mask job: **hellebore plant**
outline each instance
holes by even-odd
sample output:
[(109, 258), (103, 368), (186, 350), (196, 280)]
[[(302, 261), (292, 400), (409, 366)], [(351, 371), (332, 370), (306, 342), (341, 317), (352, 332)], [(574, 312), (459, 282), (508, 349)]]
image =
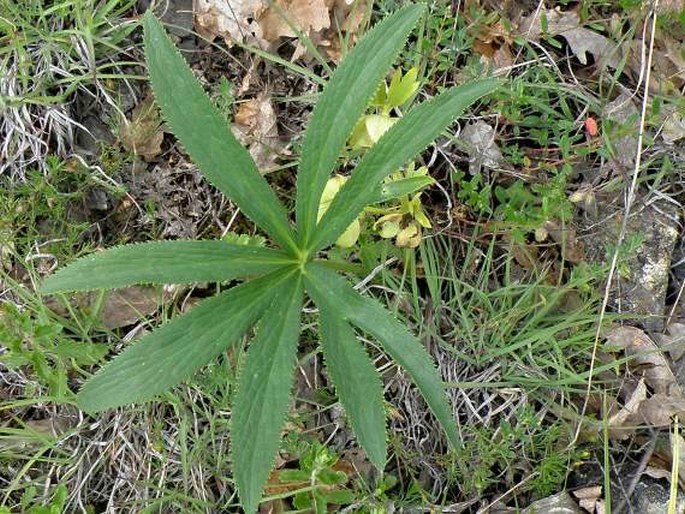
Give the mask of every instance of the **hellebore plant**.
[(241, 342), (253, 325), (256, 329), (242, 366), (232, 413), (231, 443), (234, 480), (245, 512), (256, 512), (278, 446), (291, 395), (305, 292), (318, 307), (321, 343), (329, 375), (358, 440), (373, 464), (383, 470), (387, 448), (381, 383), (370, 357), (355, 336), (355, 328), (371, 336), (410, 375), (453, 446), (461, 443), (441, 379), (429, 355), (416, 338), (378, 302), (357, 292), (319, 252), (334, 243), (349, 227), (365, 207), (392, 193), (383, 189), (382, 180), (423, 151), (468, 105), (497, 88), (498, 81), (486, 79), (449, 89), (412, 109), (396, 122), (364, 156), (326, 208), (320, 209), (321, 196), (347, 139), (423, 11), (423, 5), (409, 5), (389, 17), (364, 36), (331, 77), (314, 109), (304, 140), (297, 181), (295, 224), (290, 223), (286, 210), (255, 165), (246, 149), (237, 142), (224, 118), (208, 98), (156, 18), (148, 11), (144, 17), (144, 39), (147, 64), (156, 100), (167, 123), (206, 178), (235, 202), (246, 216), (265, 231), (278, 248), (248, 246), (222, 241), (164, 241), (122, 246), (81, 258), (48, 278), (42, 288), (43, 294), (122, 287), (138, 283), (225, 282), (244, 277), (245, 281), (218, 294), (146, 335), (107, 364), (81, 388), (76, 401), (83, 410), (93, 412), (149, 400), (189, 377), (201, 367)]

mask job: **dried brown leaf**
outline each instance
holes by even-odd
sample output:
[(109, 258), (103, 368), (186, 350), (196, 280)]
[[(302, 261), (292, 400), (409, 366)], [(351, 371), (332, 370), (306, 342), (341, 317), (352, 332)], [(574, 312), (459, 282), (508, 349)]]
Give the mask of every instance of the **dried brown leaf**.
[(654, 334), (654, 339), (661, 349), (667, 352), (673, 361), (679, 361), (685, 354), (685, 324), (674, 322), (667, 326), (664, 334)]
[(648, 465), (643, 472), (644, 475), (657, 479), (670, 479), (671, 475), (671, 471), (666, 469), (660, 468), (650, 465)]
[(302, 481), (287, 480), (287, 481), (282, 480), (282, 470), (278, 469), (271, 470), (271, 472), (268, 480), (264, 487), (265, 487), (265, 495), (270, 496), (281, 495), (285, 493), (288, 493), (299, 490), (300, 488), (305, 487), (310, 483), (306, 480)]
[(495, 141), (495, 130), (481, 119), (473, 123), (469, 124), (460, 132), (460, 139), (466, 143), (467, 149), (469, 156), (469, 172), (473, 174), (477, 173), (482, 167), (491, 168), (498, 168), (504, 160), (503, 154), (501, 152)]
[(589, 486), (573, 491), (573, 494), (576, 498), (580, 507), (586, 512), (598, 514), (598, 513), (603, 511), (602, 486)]
[(631, 358), (630, 366), (634, 369), (636, 373), (641, 372), (647, 385), (658, 394), (668, 395), (682, 398), (683, 394), (669, 363), (661, 350), (651, 338), (641, 330), (635, 327), (624, 326), (613, 329), (607, 336), (607, 345), (624, 349), (627, 356)]
[(602, 497), (602, 486), (592, 486), (574, 490), (573, 495), (578, 499), (598, 499)]
[(133, 324), (144, 317), (153, 313), (158, 309), (162, 302), (162, 295), (158, 289), (150, 286), (131, 286), (126, 288), (114, 290), (109, 292), (102, 311), (102, 319), (103, 323), (107, 328), (112, 329), (118, 328)]
[[(102, 322), (107, 329), (115, 329), (130, 325), (155, 312), (163, 302), (163, 294), (159, 289), (149, 286), (131, 286), (106, 292), (104, 299), (101, 304), (98, 292), (76, 293), (70, 299), (70, 304), (80, 309), (92, 312), (99, 308)], [(69, 312), (53, 298), (46, 300), (46, 306), (58, 314), (65, 316)]]
[(672, 425), (673, 417), (677, 415), (681, 419), (685, 419), (685, 399), (682, 395), (676, 396), (671, 396), (661, 393), (657, 393), (642, 402), (639, 407), (638, 412), (628, 418), (627, 423), (638, 425), (643, 425), (645, 424), (656, 427), (663, 427)]
[(212, 40), (217, 37), (222, 37), (229, 46), (237, 42), (255, 43), (263, 47), (267, 46), (261, 35), (261, 27), (256, 19), (266, 10), (267, 4), (262, 0), (193, 0), (193, 11), (195, 15), (195, 29), (202, 37)]
[(148, 96), (139, 104), (134, 108), (130, 121), (125, 120), (121, 126), (119, 132), (119, 140), (124, 148), (148, 161), (152, 160), (161, 153), (161, 147), (164, 135), (161, 116), (152, 96)]
[[(310, 38), (315, 47), (325, 56), (333, 62), (339, 63), (343, 55), (340, 38), (332, 29), (319, 32), (311, 33)], [(307, 53), (307, 49), (303, 43), (298, 40), (295, 50), (291, 58), (292, 61), (302, 58), (308, 59), (310, 57)], [(356, 40), (353, 36), (352, 40)]]
[(612, 42), (607, 38), (591, 30), (581, 27), (562, 32), (558, 35), (565, 38), (574, 54), (583, 65), (587, 65), (587, 53), (591, 54), (596, 62), (604, 63), (616, 69), (620, 63), (620, 56), (617, 55), (616, 44)]
[(490, 60), (494, 71), (496, 71), (513, 66), (515, 59), (513, 53), (508, 45), (504, 45), (497, 49)]
[(662, 126), (660, 134), (664, 142), (669, 145), (673, 145), (679, 140), (685, 138), (685, 111), (682, 110), (675, 107), (665, 109)]
[(528, 271), (534, 271), (538, 270), (540, 263), (538, 248), (537, 246), (530, 244), (525, 244), (517, 243), (512, 241), (510, 244), (511, 253), (517, 263), (523, 268)]
[[(683, 46), (682, 41), (673, 37), (671, 33), (674, 28), (666, 28), (658, 29), (654, 39), (654, 44), (651, 50), (653, 54), (651, 75), (649, 85), (650, 92), (657, 94), (669, 94), (679, 95), (681, 89), (685, 84), (685, 59), (681, 51)], [(650, 43), (642, 39), (636, 39), (629, 42), (629, 57), (627, 61), (627, 67), (632, 73), (635, 78), (640, 77), (644, 74), (645, 54)]]
[(257, 166), (262, 173), (268, 173), (275, 164), (281, 147), (277, 125), (277, 119), (270, 94), (265, 92), (260, 94), (255, 98), (240, 103), (234, 118), (233, 131), (242, 144), (249, 147), (249, 151)]
[(46, 439), (57, 439), (62, 437), (72, 429), (74, 424), (73, 418), (61, 414), (57, 414), (53, 417), (34, 420), (22, 420), (23, 430), (12, 431), (0, 438), (0, 449), (3, 452), (20, 451), (40, 447)]
[(598, 214), (598, 210), (595, 192), (590, 184), (586, 183), (582, 183), (578, 189), (569, 196), (569, 201), (580, 207), (592, 217), (596, 218)]
[[(368, 0), (353, 1), (339, 0), (325, 0), (331, 22), (329, 27), (317, 32), (311, 31), (309, 36), (312, 42), (325, 57), (337, 63), (343, 58), (343, 40), (348, 45), (353, 45), (356, 40), (356, 34), (364, 20), (368, 5)], [(303, 57), (308, 57), (306, 47), (298, 40), (294, 54), (290, 59), (294, 61)]]
[(523, 36), (532, 40), (538, 40), (543, 34), (543, 16), (546, 20), (546, 33), (553, 36), (561, 36), (568, 42), (569, 46), (574, 54), (582, 64), (587, 65), (587, 53), (592, 55), (596, 64), (600, 67), (606, 65), (616, 68), (620, 65), (622, 50), (617, 44), (606, 37), (582, 26), (578, 11), (562, 11), (558, 9), (550, 9), (548, 10), (537, 10), (527, 17), (520, 23), (519, 32)]
[(485, 58), (486, 61), (492, 58), (496, 50), (495, 45), (491, 42), (486, 42), (479, 39), (475, 39), (472, 47), (474, 52), (481, 55), (481, 58)]
[[(351, 2), (344, 0), (276, 0), (272, 2), (265, 0), (194, 0), (195, 28), (205, 38), (223, 37), (229, 46), (237, 42), (255, 44), (263, 48), (273, 48), (285, 37), (296, 37), (298, 31), (304, 33), (324, 55), (337, 62), (342, 55), (340, 37), (344, 36), (348, 41), (355, 41), (354, 37), (362, 22), (366, 11), (366, 0)], [(298, 40), (292, 61), (306, 55), (306, 48)]]
[(595, 506), (595, 514), (606, 514), (606, 510), (604, 498), (596, 501)]
[(632, 392), (622, 408), (608, 419), (609, 436), (613, 439), (626, 439), (634, 433), (635, 427), (627, 421), (633, 419), (639, 410), (640, 405), (647, 397), (647, 388), (642, 378), (638, 383), (636, 388)]
[(277, 499), (273, 500), (267, 500), (260, 504), (259, 509), (259, 514), (278, 514), (286, 512), (290, 510), (286, 501), (282, 499)]
[(543, 513), (564, 514), (581, 514), (581, 511), (566, 490), (549, 497), (543, 498), (534, 502), (526, 508), (522, 510), (522, 514), (539, 514)]
[(557, 223), (553, 221), (549, 221), (544, 224), (544, 229), (552, 240), (559, 245), (561, 249), (562, 257), (567, 261), (576, 264), (584, 262), (586, 257), (584, 244), (576, 236), (576, 231), (569, 228), (562, 227)]
[(261, 26), (264, 39), (270, 42), (278, 41), (282, 37), (296, 37), (297, 33), (291, 28), (290, 24), (307, 35), (311, 32), (319, 32), (330, 27), (329, 9), (323, 0), (275, 0), (275, 7), (270, 7), (259, 20)]
[[(633, 327), (617, 327), (607, 337), (607, 345), (624, 348), (627, 355), (631, 357), (631, 366), (635, 374), (642, 373), (643, 378), (639, 382), (634, 390), (630, 392), (623, 408), (617, 413), (610, 417), (609, 422), (611, 436), (621, 439), (631, 434), (635, 427), (647, 425), (657, 427), (669, 426), (677, 415), (681, 420), (685, 414), (685, 396), (671, 368), (670, 363), (656, 343), (641, 330)], [(647, 390), (647, 385), (656, 392), (650, 396)]]

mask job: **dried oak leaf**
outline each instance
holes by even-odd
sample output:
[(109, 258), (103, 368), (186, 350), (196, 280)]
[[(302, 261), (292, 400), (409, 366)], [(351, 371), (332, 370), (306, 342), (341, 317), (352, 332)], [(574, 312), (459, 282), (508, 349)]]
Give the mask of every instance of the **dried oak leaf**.
[(685, 414), (685, 397), (677, 393), (673, 395), (662, 393), (657, 393), (650, 396), (644, 383), (641, 379), (637, 387), (630, 395), (622, 408), (608, 419), (609, 434), (610, 438), (624, 440), (633, 435), (636, 428), (646, 425), (654, 427), (663, 427), (671, 425), (674, 417), (678, 416), (681, 420)]
[[(587, 64), (587, 53), (591, 54), (597, 64), (601, 67), (607, 65), (613, 68), (619, 67), (622, 55), (621, 47), (606, 37), (582, 26), (579, 13), (575, 11), (562, 11), (558, 9), (536, 10), (519, 24), (519, 34), (531, 40), (539, 40), (543, 33), (554, 36), (560, 36), (566, 39), (573, 53), (583, 65)], [(546, 22), (546, 30), (543, 30), (543, 18)]]
[(233, 132), (242, 144), (249, 147), (249, 151), (257, 166), (263, 174), (268, 173), (275, 165), (281, 147), (277, 125), (277, 119), (270, 94), (263, 92), (255, 98), (240, 103), (234, 118)]
[(293, 27), (307, 34), (311, 31), (318, 32), (330, 27), (329, 10), (324, 0), (276, 0), (273, 7), (267, 9), (259, 20), (264, 39), (272, 43), (283, 37), (296, 37), (297, 34)]
[(683, 392), (677, 382), (674, 374), (668, 361), (659, 347), (645, 332), (637, 328), (628, 326), (613, 328), (607, 336), (607, 346), (623, 348), (627, 356), (631, 358), (630, 366), (637, 371), (641, 371), (647, 385), (653, 389), (655, 393), (674, 396), (683, 397)]
[(673, 417), (677, 415), (682, 420), (685, 416), (685, 397), (681, 396), (671, 396), (661, 393), (653, 395), (642, 402), (639, 407), (637, 412), (628, 418), (628, 423), (638, 425), (645, 424), (656, 427), (662, 427), (672, 425)]
[(602, 486), (589, 486), (573, 491), (573, 495), (578, 501), (580, 508), (585, 512), (595, 513), (602, 508), (601, 505), (603, 501)]
[(549, 220), (542, 226), (551, 239), (560, 246), (562, 257), (567, 261), (576, 264), (584, 262), (586, 257), (585, 252), (585, 247), (582, 241), (576, 237), (576, 230), (569, 228), (560, 226), (557, 222)]
[(622, 440), (626, 439), (632, 435), (635, 428), (629, 425), (628, 420), (632, 419), (638, 411), (643, 401), (647, 399), (647, 388), (644, 382), (644, 379), (640, 379), (636, 387), (629, 395), (622, 408), (617, 412), (609, 417), (608, 422), (609, 435), (613, 439), (618, 439)]
[[(309, 36), (312, 42), (323, 55), (334, 62), (339, 63), (343, 55), (342, 40), (347, 40), (348, 45), (354, 44), (356, 40), (356, 35), (364, 19), (368, 4), (368, 0), (325, 0), (329, 10), (331, 23), (325, 28), (319, 31), (310, 31)], [(294, 61), (307, 55), (307, 48), (298, 40), (295, 51), (290, 60)]]
[(486, 62), (492, 66), (493, 72), (513, 66), (515, 61), (515, 58), (509, 46), (508, 45), (504, 45), (497, 49), (494, 53), (490, 59)]
[(504, 156), (495, 141), (495, 130), (481, 119), (473, 123), (469, 124), (460, 132), (460, 140), (466, 144), (469, 157), (469, 172), (473, 174), (477, 173), (483, 167), (494, 169), (500, 168), (504, 161)]
[[(649, 84), (649, 89), (651, 93), (679, 95), (680, 89), (685, 85), (685, 59), (681, 52), (683, 46), (682, 41), (675, 39), (665, 30), (658, 30), (655, 36), (652, 63), (652, 71)], [(645, 54), (649, 45), (647, 41), (640, 39), (636, 39), (629, 42), (629, 58), (627, 62), (627, 67), (632, 73), (635, 78), (640, 77), (644, 74)]]
[(22, 421), (22, 430), (13, 430), (9, 432), (0, 439), (0, 451), (7, 456), (11, 450), (15, 451), (33, 449), (39, 448), (45, 440), (62, 438), (75, 426), (74, 419), (65, 414), (61, 414), (45, 419), (31, 419)]
[(656, 341), (661, 349), (668, 352), (673, 361), (679, 361), (685, 354), (685, 324), (677, 322), (671, 322), (666, 328), (664, 334), (656, 334), (654, 337)]
[[(635, 374), (641, 373), (643, 378), (625, 402), (623, 409), (609, 419), (612, 436), (623, 438), (634, 428), (645, 424), (656, 427), (669, 426), (676, 415), (682, 418), (685, 414), (685, 396), (682, 389), (678, 383), (668, 361), (656, 343), (640, 329), (625, 326), (613, 329), (607, 336), (607, 345), (623, 348), (628, 356), (631, 357), (630, 365)], [(650, 396), (646, 386), (650, 387), (655, 392)]]
[(164, 135), (161, 116), (152, 96), (148, 96), (139, 104), (134, 108), (130, 121), (125, 120), (121, 126), (119, 132), (119, 141), (125, 149), (141, 157), (147, 161), (151, 161), (161, 153), (161, 147)]
[(232, 46), (236, 42), (255, 43), (262, 47), (267, 46), (262, 38), (261, 27), (257, 21), (258, 17), (267, 9), (267, 3), (262, 0), (193, 0), (193, 10), (195, 17), (195, 29), (203, 37), (211, 40), (217, 37), (222, 37), (228, 46)]
[(664, 120), (662, 124), (662, 128), (660, 134), (664, 142), (668, 145), (674, 145), (679, 140), (685, 138), (685, 112), (674, 107), (672, 108), (665, 109), (664, 116)]
[(109, 291), (101, 314), (103, 323), (107, 328), (112, 329), (128, 326), (153, 313), (159, 308), (163, 301), (163, 295), (157, 288), (148, 286), (130, 286), (125, 288)]
[[(143, 318), (155, 312), (163, 302), (163, 293), (157, 288), (149, 286), (141, 286), (137, 285), (105, 292), (104, 302), (100, 305), (99, 292), (76, 293), (70, 297), (70, 304), (87, 311), (93, 311), (98, 308), (100, 309), (100, 318), (104, 326), (111, 330), (131, 325)], [(48, 299), (46, 306), (61, 316), (67, 315), (68, 311), (54, 299)]]
[(510, 46), (512, 42), (511, 30), (500, 20), (493, 24), (480, 26), (476, 31), (473, 46), (473, 51), (480, 55), (481, 62), (495, 70), (511, 66), (514, 62), (514, 57), (511, 51)]
[(554, 513), (555, 514), (580, 514), (583, 512), (571, 497), (567, 491), (563, 491), (558, 494), (537, 500), (521, 511), (524, 514)]
[[(296, 37), (298, 31), (304, 33), (324, 55), (337, 62), (342, 56), (340, 37), (353, 42), (357, 31), (364, 18), (367, 0), (354, 1), (342, 0), (276, 0), (272, 2), (268, 0), (194, 0), (195, 28), (201, 36), (210, 39), (221, 36), (229, 46), (237, 42), (245, 42), (268, 48), (279, 43), (283, 37)], [(298, 41), (292, 61), (306, 55), (306, 48)]]

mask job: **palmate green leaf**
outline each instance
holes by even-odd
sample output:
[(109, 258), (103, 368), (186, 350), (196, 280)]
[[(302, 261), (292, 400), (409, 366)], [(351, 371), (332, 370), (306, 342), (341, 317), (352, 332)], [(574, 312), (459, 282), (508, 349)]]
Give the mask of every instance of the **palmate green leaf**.
[(244, 510), (248, 513), (255, 512), (279, 446), (281, 429), (284, 423), (290, 398), (300, 330), (300, 318), (303, 300), (302, 275), (297, 274), (269, 291), (272, 302), (259, 323), (257, 335), (248, 349), (244, 367), (239, 375), (238, 388), (232, 413), (231, 440), (234, 478)]
[(62, 292), (117, 288), (142, 283), (160, 284), (169, 283), (179, 284), (197, 282), (220, 282), (240, 277), (272, 271), (292, 260), (284, 253), (266, 248), (233, 244), (223, 241), (162, 241), (120, 246), (86, 256), (61, 269), (46, 279), (41, 288), (43, 294)]
[(320, 318), (322, 346), (327, 369), (340, 401), (349, 417), (353, 429), (360, 444), (376, 467), (381, 470), (385, 467), (387, 448), (382, 388), (379, 375), (362, 345), (357, 340), (351, 327), (338, 313), (335, 305), (330, 305), (323, 302), (318, 303)]
[(294, 273), (294, 268), (285, 268), (240, 285), (203, 302), (181, 317), (176, 318), (134, 343), (106, 365), (82, 387), (77, 397), (79, 407), (89, 413), (149, 400), (190, 376), (202, 366), (216, 358), (230, 346), (239, 341), (243, 335), (256, 321), (270, 303), (272, 288), (282, 283)]
[(318, 305), (335, 305), (337, 313), (352, 324), (371, 335), (381, 344), (385, 352), (405, 370), (419, 389), (431, 410), (440, 423), (452, 445), (457, 449), (462, 445), (451, 410), (443, 387), (443, 383), (428, 352), (410, 332), (379, 303), (356, 292), (343, 278), (320, 264), (313, 262), (307, 265), (305, 275), (305, 289)]
[(206, 94), (152, 12), (148, 10), (144, 16), (144, 38), (146, 59), (156, 101), (171, 129), (205, 177), (238, 205), (242, 211), (273, 238), (284, 249), (294, 250), (294, 233), (289, 224), (285, 209), (258, 170), (248, 151), (237, 141), (226, 122)]
[(296, 217), (300, 243), (306, 246), (317, 222), (317, 213), (321, 194), (350, 133), (364, 111), (383, 77), (406, 41), (409, 33), (425, 9), (424, 4), (406, 6), (381, 22), (362, 38), (334, 72), (315, 107), (304, 138), (301, 160), (297, 178)]
[[(413, 336), (378, 303), (355, 292), (345, 280), (318, 263), (306, 262), (314, 251), (335, 240), (365, 206), (378, 200), (379, 193), (389, 193), (381, 187), (381, 179), (399, 168), (432, 141), (463, 108), (493, 85), (489, 82), (446, 93), (421, 106), (401, 120), (370, 150), (319, 225), (317, 219), (320, 197), (345, 141), (422, 11), (424, 6), (409, 6), (399, 10), (365, 36), (330, 79), (315, 110), (305, 138), (297, 194), (296, 210), (298, 234), (293, 229), (283, 206), (205, 93), (153, 14), (147, 12), (144, 18), (146, 58), (156, 99), (167, 122), (205, 177), (227, 195), (284, 250), (279, 251), (214, 241), (150, 243), (103, 252), (73, 264), (46, 281), (43, 292), (119, 287), (140, 282), (220, 281), (253, 274), (265, 274), (206, 301), (132, 345), (88, 381), (77, 396), (79, 407), (92, 412), (150, 399), (183, 380), (237, 342), (259, 320), (257, 335), (247, 353), (232, 414), (231, 440), (235, 482), (245, 511), (255, 512), (278, 446), (291, 392), (299, 336), (304, 286), (320, 308), (324, 353), (331, 376), (360, 442), (376, 466), (383, 467), (386, 450), (381, 386), (364, 348), (355, 341), (353, 326), (373, 335), (413, 379), (455, 446), (460, 442), (442, 384), (428, 353)], [(418, 181), (395, 185), (394, 194), (417, 186)]]
[(433, 141), (470, 105), (483, 96), (493, 91), (500, 85), (500, 80), (486, 79), (448, 89), (435, 97), (422, 103), (414, 108), (390, 128), (362, 159), (348, 180), (336, 196), (330, 207), (318, 225), (309, 247), (314, 252), (334, 242), (366, 205), (373, 202), (377, 186), (381, 180), (395, 171), (412, 159)]

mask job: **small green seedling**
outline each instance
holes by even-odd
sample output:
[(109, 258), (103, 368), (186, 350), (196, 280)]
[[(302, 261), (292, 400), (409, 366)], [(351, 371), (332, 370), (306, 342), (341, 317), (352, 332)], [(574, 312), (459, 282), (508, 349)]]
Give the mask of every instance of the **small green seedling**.
[(347, 487), (350, 477), (338, 464), (339, 460), (337, 455), (320, 443), (315, 441), (300, 458), (298, 469), (284, 469), (277, 472), (278, 483), (286, 487), (293, 487), (293, 506), (300, 511), (313, 512), (317, 514), (327, 514), (329, 505), (335, 505), (339, 506), (354, 503), (355, 495), (353, 491)]
[[(6, 351), (0, 355), (0, 363), (10, 369), (24, 368), (33, 370), (37, 383), (46, 389), (46, 393), (58, 401), (69, 400), (73, 395), (68, 386), (69, 374), (73, 369), (101, 362), (107, 353), (108, 345), (83, 341), (74, 341), (63, 335), (62, 326), (50, 318), (46, 309), (33, 315), (28, 311), (22, 312), (9, 302), (0, 304), (0, 339)], [(32, 391), (28, 390), (26, 394), (31, 395)]]
[(305, 291), (318, 307), (321, 342), (329, 375), (361, 446), (376, 467), (384, 468), (387, 447), (381, 382), (374, 365), (355, 335), (355, 327), (377, 340), (383, 349), (411, 376), (454, 447), (461, 443), (441, 379), (428, 353), (415, 337), (378, 302), (359, 293), (335, 271), (341, 264), (321, 258), (320, 252), (338, 240), (366, 206), (393, 192), (382, 180), (406, 164), (435, 139), (467, 107), (499, 86), (497, 80), (487, 79), (449, 89), (405, 113), (365, 155), (319, 219), (322, 193), (349, 135), (425, 7), (413, 4), (399, 10), (364, 36), (331, 77), (316, 106), (304, 138), (297, 180), (295, 228), (291, 224), (285, 209), (249, 155), (232, 134), (222, 114), (208, 98), (157, 19), (148, 11), (144, 17), (144, 41), (148, 68), (157, 102), (167, 123), (206, 178), (234, 201), (241, 211), (266, 232), (279, 249), (219, 241), (168, 241), (122, 246), (82, 258), (46, 279), (41, 291), (47, 293), (122, 287), (137, 283), (163, 283), (225, 282), (244, 277), (246, 281), (202, 302), (187, 313), (163, 325), (121, 353), (84, 385), (77, 397), (79, 406), (90, 413), (148, 400), (174, 386), (236, 344), (256, 325), (256, 333), (242, 364), (232, 414), (231, 442), (234, 480), (245, 512), (255, 512), (278, 447), (291, 395)]
[[(56, 487), (52, 499), (48, 505), (36, 505), (35, 500), (38, 495), (38, 491), (36, 487), (32, 485), (27, 488), (21, 499), (21, 512), (28, 514), (61, 514), (64, 512), (68, 497), (68, 491), (65, 485), (61, 484)], [(0, 506), (0, 514), (11, 514), (12, 511), (7, 506)]]

